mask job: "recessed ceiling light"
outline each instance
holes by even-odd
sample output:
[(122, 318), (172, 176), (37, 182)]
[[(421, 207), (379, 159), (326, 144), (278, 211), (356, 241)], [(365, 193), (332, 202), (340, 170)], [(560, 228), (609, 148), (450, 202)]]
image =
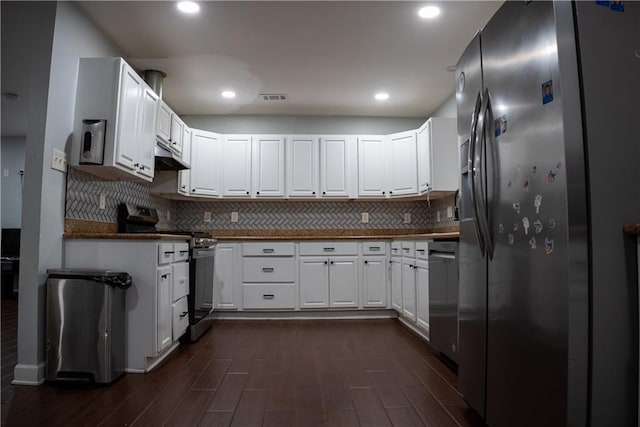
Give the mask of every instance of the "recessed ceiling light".
[(237, 94), (233, 91), (228, 90), (221, 92), (221, 96), (225, 98), (234, 98), (236, 95)]
[(434, 6), (427, 6), (420, 8), (418, 11), (418, 15), (422, 18), (429, 19), (434, 18), (440, 15), (440, 10), (438, 7)]
[(200, 12), (200, 5), (192, 1), (181, 1), (177, 3), (177, 8), (182, 12), (188, 14), (194, 14)]
[(389, 95), (388, 93), (380, 92), (381, 93), (376, 93), (374, 97), (377, 100), (381, 101), (389, 99)]

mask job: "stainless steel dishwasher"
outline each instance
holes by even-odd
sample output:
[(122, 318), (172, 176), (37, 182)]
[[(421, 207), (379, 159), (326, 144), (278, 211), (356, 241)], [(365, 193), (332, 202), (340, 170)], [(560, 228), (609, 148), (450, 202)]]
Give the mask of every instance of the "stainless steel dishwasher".
[(442, 353), (452, 360), (457, 363), (458, 335), (458, 262), (457, 258), (458, 246), (458, 241), (436, 241), (429, 244), (429, 324), (430, 342)]

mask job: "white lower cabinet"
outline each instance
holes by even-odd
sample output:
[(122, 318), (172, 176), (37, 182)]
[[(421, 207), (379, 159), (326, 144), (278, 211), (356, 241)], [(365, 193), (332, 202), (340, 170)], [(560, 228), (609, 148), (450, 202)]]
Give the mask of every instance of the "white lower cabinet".
[(172, 320), (171, 297), (171, 288), (173, 283), (172, 276), (172, 268), (169, 266), (157, 268), (157, 304), (156, 311), (157, 315), (156, 324), (156, 349), (157, 353), (162, 352), (172, 341)]
[(417, 325), (426, 331), (429, 331), (429, 278), (428, 261), (417, 260), (415, 273), (416, 287), (417, 315)]
[(354, 308), (358, 306), (358, 257), (336, 257), (329, 260), (329, 285), (330, 307), (345, 307)]
[(388, 264), (386, 256), (364, 256), (362, 264), (362, 276), (363, 298), (362, 304), (364, 308), (377, 307), (383, 308), (387, 307), (387, 278)]
[(126, 272), (132, 276), (132, 285), (126, 292), (126, 349), (125, 369), (129, 372), (146, 372), (154, 366), (174, 348), (176, 340), (183, 334), (188, 322), (188, 316), (179, 317), (186, 310), (186, 300), (188, 292), (188, 264), (183, 251), (189, 247), (184, 241), (133, 240), (119, 239), (66, 239), (65, 244), (65, 268), (92, 268)]
[(243, 258), (243, 276), (242, 293), (243, 309), (248, 310), (254, 309), (263, 310), (292, 310), (296, 309), (295, 258), (295, 247), (293, 242), (256, 242), (254, 243), (244, 243), (242, 248)]
[(329, 277), (328, 258), (309, 258), (300, 258), (299, 289), (300, 287), (300, 308), (325, 308), (329, 307)]
[(416, 320), (416, 274), (415, 259), (409, 258), (403, 258), (402, 265), (402, 276), (401, 280), (402, 286), (402, 313), (404, 317), (415, 322)]
[(392, 308), (396, 310), (400, 314), (402, 314), (402, 257), (392, 257), (390, 262), (391, 266), (391, 277), (392, 299)]
[(213, 297), (214, 305), (214, 309), (221, 310), (236, 310), (242, 306), (241, 301), (241, 297), (242, 273), (239, 267), (240, 262), (239, 258), (241, 249), (241, 244), (237, 243), (217, 243), (216, 248), (214, 275), (214, 293)]

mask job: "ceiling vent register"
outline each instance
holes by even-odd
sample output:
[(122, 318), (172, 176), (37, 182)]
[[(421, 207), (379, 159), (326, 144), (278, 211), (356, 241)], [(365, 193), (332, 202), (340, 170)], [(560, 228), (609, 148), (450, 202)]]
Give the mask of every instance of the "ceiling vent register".
[(260, 98), (261, 97), (263, 101), (286, 101), (289, 97), (285, 94), (260, 94)]

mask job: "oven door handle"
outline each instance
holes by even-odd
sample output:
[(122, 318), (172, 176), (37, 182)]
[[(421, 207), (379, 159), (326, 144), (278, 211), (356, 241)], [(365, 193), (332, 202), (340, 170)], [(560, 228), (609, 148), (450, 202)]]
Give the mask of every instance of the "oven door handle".
[(205, 249), (194, 249), (193, 251), (192, 258), (195, 259), (201, 258), (214, 257), (215, 253), (215, 249), (213, 248), (209, 248)]

